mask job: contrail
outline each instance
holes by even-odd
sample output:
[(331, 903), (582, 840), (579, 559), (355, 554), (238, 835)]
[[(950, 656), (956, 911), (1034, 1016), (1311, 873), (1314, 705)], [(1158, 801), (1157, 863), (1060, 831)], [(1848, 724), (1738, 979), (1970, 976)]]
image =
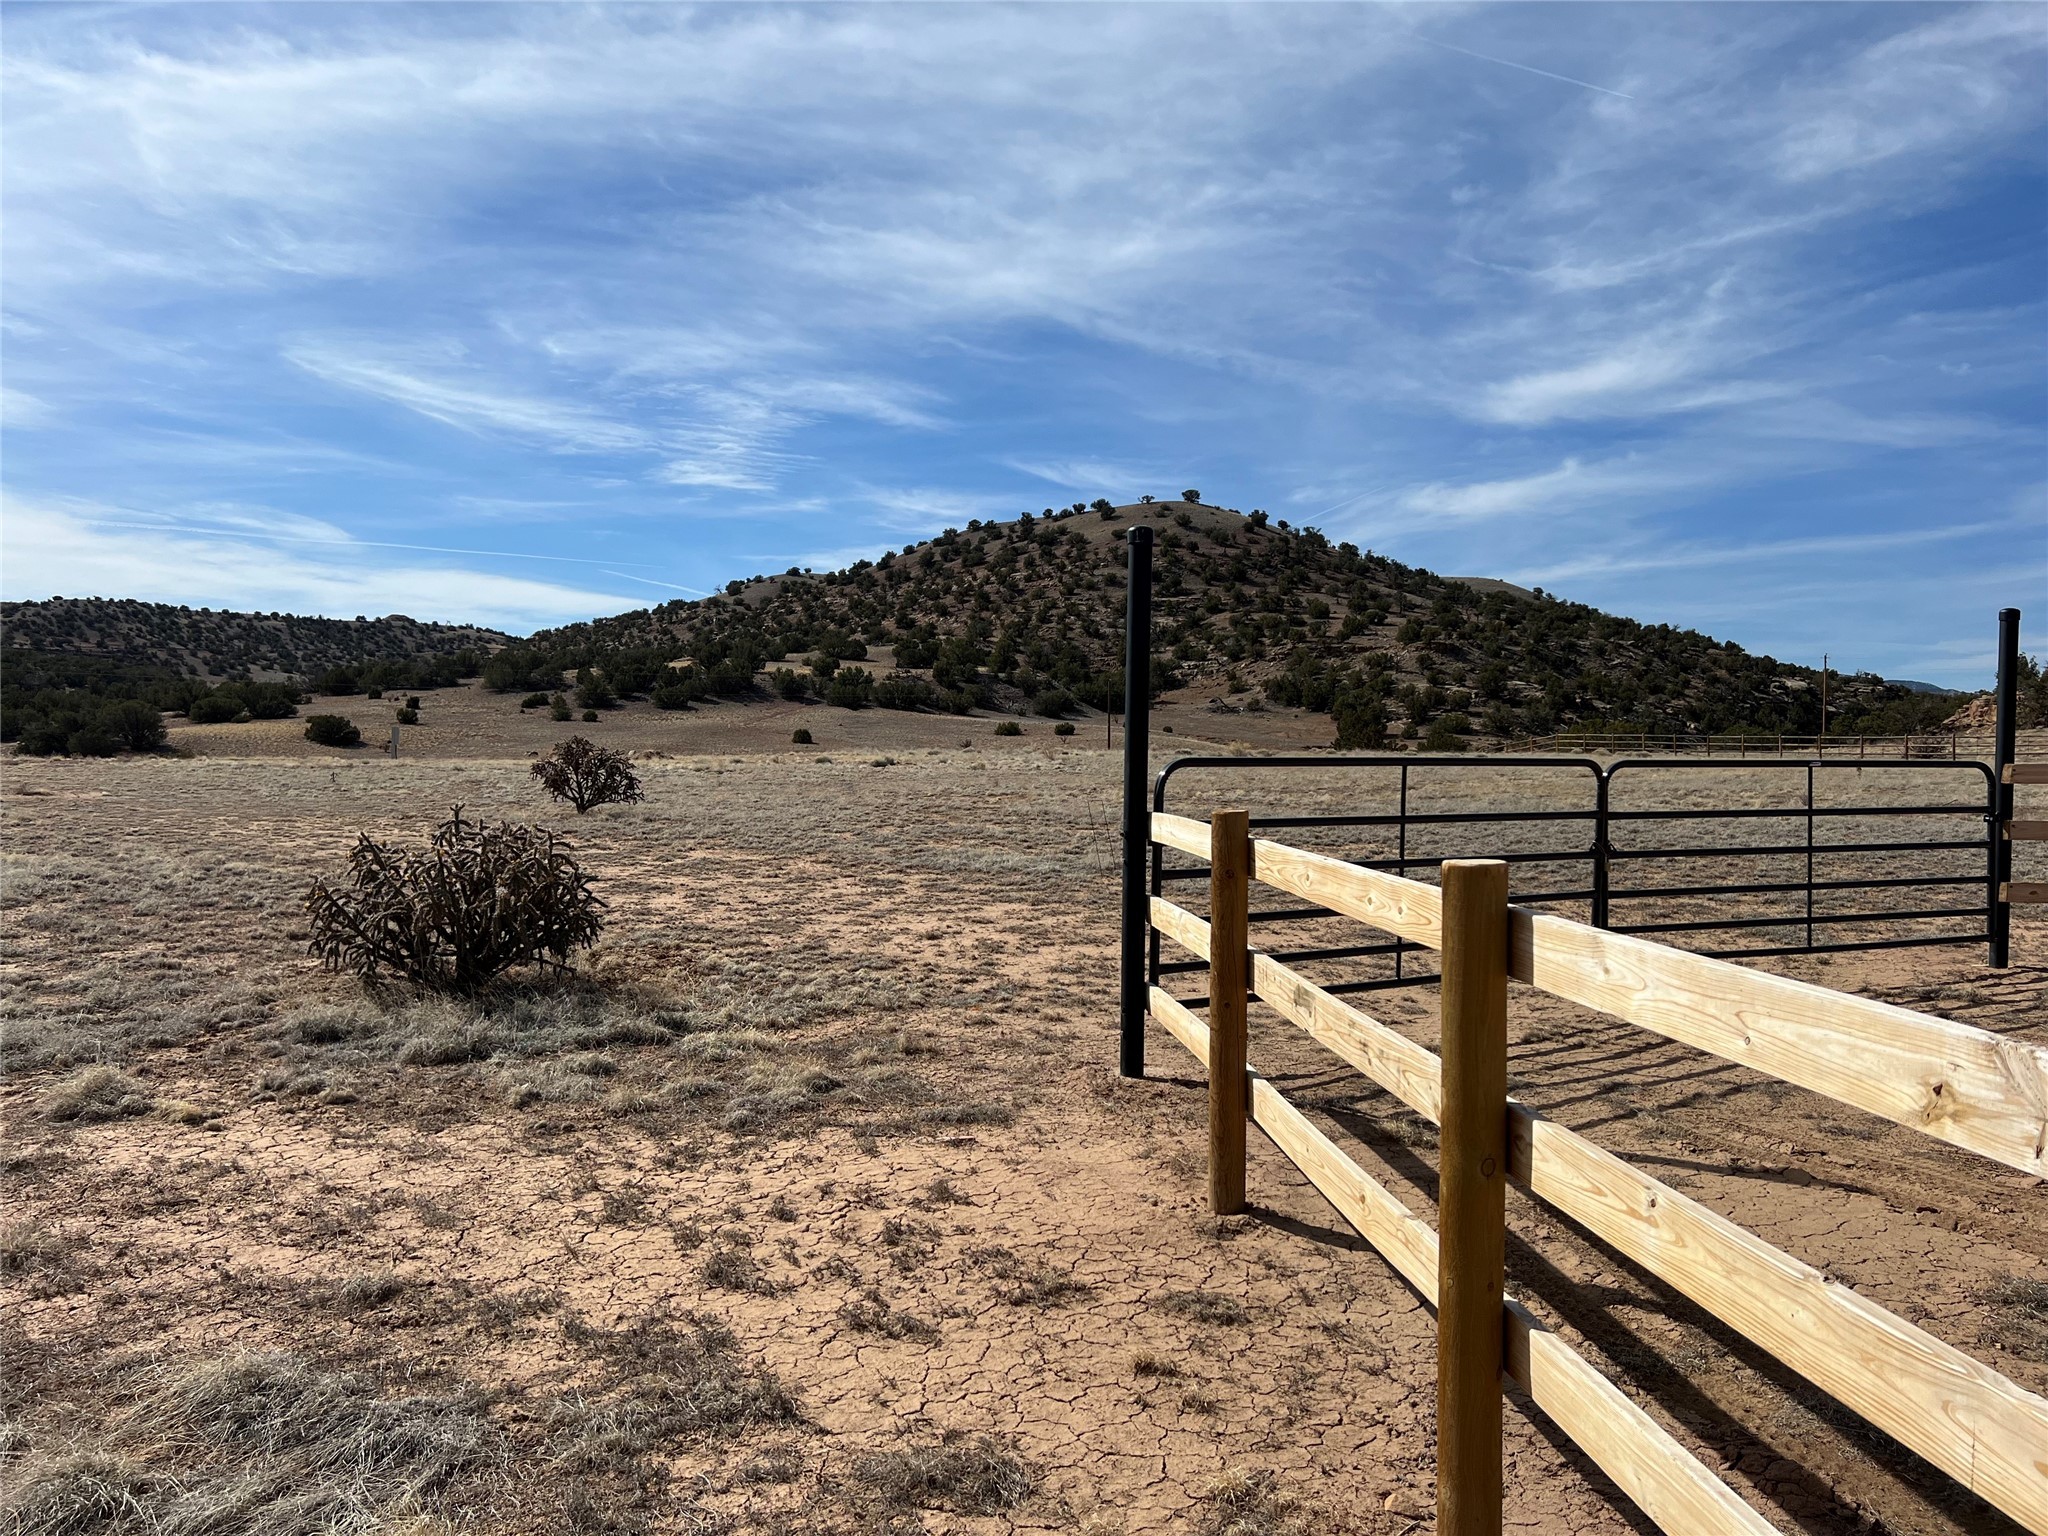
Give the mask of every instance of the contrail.
[(1410, 34), (1416, 40), (1478, 60), (1516, 69), (1626, 100), (1635, 100), (1635, 96), (1602, 86), (1542, 69), (1537, 67), (1484, 54), (1419, 34)]
[[(512, 551), (440, 546), (356, 538), (352, 536), (330, 537), (280, 532), (228, 524), (175, 520), (142, 520), (90, 517), (82, 519), (96, 526), (208, 536), (255, 542), (275, 542), (362, 549), (377, 548), (467, 555), (557, 563), (571, 563), (601, 566), (623, 562)], [(629, 580), (643, 579), (626, 576)]]
[(635, 576), (625, 572), (606, 569), (604, 573), (622, 579), (693, 594), (702, 597), (711, 595), (706, 590), (669, 582)]

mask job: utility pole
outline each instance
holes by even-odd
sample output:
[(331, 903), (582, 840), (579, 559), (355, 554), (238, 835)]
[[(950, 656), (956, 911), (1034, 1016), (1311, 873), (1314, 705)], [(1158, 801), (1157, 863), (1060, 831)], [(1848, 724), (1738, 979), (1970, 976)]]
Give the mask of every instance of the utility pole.
[(1820, 734), (1823, 739), (1827, 733), (1828, 705), (1828, 655), (1824, 652), (1820, 683)]

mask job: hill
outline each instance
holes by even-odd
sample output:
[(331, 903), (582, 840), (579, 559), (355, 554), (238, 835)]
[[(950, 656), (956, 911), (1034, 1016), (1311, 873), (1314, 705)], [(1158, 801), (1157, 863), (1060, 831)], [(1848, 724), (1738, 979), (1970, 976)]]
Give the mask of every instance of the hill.
[(31, 754), (109, 755), (122, 750), (149, 750), (164, 742), (163, 711), (185, 713), (194, 722), (289, 718), (308, 689), (324, 694), (447, 686), (482, 669), (487, 654), (513, 637), (479, 627), (422, 623), (404, 616), (348, 620), (177, 607), (127, 600), (57, 598), (0, 604), (0, 740)]
[[(1345, 745), (1421, 735), (1442, 746), (1475, 732), (1502, 737), (1571, 728), (1811, 733), (1820, 724), (1819, 674), (1680, 627), (1647, 624), (1488, 579), (1446, 578), (1269, 518), (1184, 500), (1113, 507), (1106, 501), (960, 529), (830, 574), (796, 570), (730, 583), (724, 593), (542, 632), (496, 657), (486, 679), (502, 688), (549, 686), (571, 667), (600, 689), (654, 692), (658, 703), (746, 690), (769, 668), (769, 687), (819, 690), (839, 702), (954, 709), (1031, 707), (1050, 715), (1120, 697), (1125, 531), (1141, 524), (1156, 529), (1154, 688), (1207, 699), (1214, 710), (1258, 710), (1268, 702), (1330, 712)], [(1928, 729), (1954, 705), (1870, 675), (1829, 678), (1831, 728), (1872, 733)]]
[[(724, 592), (540, 632), (524, 640), (478, 627), (421, 623), (402, 616), (349, 620), (225, 612), (100, 598), (0, 604), (0, 737), (60, 750), (123, 700), (228, 719), (291, 714), (302, 690), (330, 694), (442, 686), (480, 671), (491, 690), (552, 694), (574, 673), (578, 708), (607, 708), (616, 697), (644, 696), (669, 709), (707, 698), (816, 697), (851, 708), (1029, 711), (1055, 717), (1121, 702), (1126, 531), (1141, 524), (1156, 530), (1154, 689), (1222, 713), (1256, 713), (1271, 704), (1328, 713), (1339, 744), (1364, 747), (1406, 738), (1451, 751), (1473, 736), (1504, 738), (1565, 729), (1811, 734), (1820, 724), (1820, 675), (1690, 630), (1641, 623), (1487, 577), (1442, 577), (1255, 511), (1249, 515), (1188, 500), (1113, 506), (1105, 501), (955, 529), (835, 573), (791, 570), (729, 583)], [(1871, 676), (1829, 677), (1829, 726), (1838, 732), (1884, 734), (1937, 729), (1957, 701)]]
[(91, 657), (161, 669), (195, 679), (310, 677), (328, 669), (369, 660), (413, 660), (495, 650), (514, 637), (481, 627), (426, 623), (401, 615), (348, 620), (273, 613), (247, 613), (113, 599), (56, 597), (48, 600), (0, 603), (0, 632), (9, 648), (56, 655)]

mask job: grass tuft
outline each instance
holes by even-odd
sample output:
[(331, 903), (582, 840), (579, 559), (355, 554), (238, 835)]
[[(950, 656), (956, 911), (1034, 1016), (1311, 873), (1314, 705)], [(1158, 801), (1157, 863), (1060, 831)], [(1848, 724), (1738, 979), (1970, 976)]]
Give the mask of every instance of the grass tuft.
[(844, 1325), (854, 1332), (874, 1334), (893, 1339), (932, 1342), (940, 1336), (937, 1328), (913, 1314), (892, 1308), (878, 1289), (868, 1288), (861, 1296), (842, 1305), (837, 1314)]
[(147, 1113), (154, 1104), (144, 1085), (105, 1064), (84, 1068), (59, 1081), (43, 1096), (40, 1108), (46, 1119), (62, 1122), (88, 1122)]
[(504, 1449), (479, 1396), (382, 1398), (361, 1378), (325, 1371), (286, 1351), (238, 1351), (159, 1369), (100, 1442), (31, 1462), (16, 1475), (13, 1494), (0, 1506), (0, 1525), (23, 1536), (82, 1536), (103, 1532), (218, 1532), (244, 1536), (301, 1536), (314, 1532), (383, 1530), (394, 1520), (431, 1515), (460, 1480), (493, 1467)]
[(1039, 1475), (1018, 1453), (1012, 1440), (990, 1435), (968, 1435), (955, 1431), (945, 1433), (937, 1443), (861, 1457), (853, 1468), (853, 1480), (887, 1506), (898, 1509), (942, 1509), (969, 1515), (996, 1515), (1020, 1505), (1037, 1490)]
[(1241, 1326), (1248, 1322), (1248, 1314), (1242, 1303), (1231, 1297), (1210, 1290), (1164, 1291), (1153, 1303), (1160, 1309), (1199, 1323), (1217, 1326)]

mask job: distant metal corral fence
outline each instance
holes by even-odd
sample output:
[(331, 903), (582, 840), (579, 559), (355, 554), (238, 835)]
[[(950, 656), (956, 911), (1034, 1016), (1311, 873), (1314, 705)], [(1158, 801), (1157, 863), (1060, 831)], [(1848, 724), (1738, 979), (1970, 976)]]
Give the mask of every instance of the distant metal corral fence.
[(1928, 759), (1950, 761), (1989, 753), (1989, 732), (1966, 738), (1959, 733), (1933, 732), (1888, 736), (1800, 735), (1747, 732), (1695, 734), (1584, 730), (1517, 738), (1503, 742), (1500, 751), (1515, 753), (1561, 754), (1566, 753), (1693, 754), (1744, 759), (1790, 755), (1844, 758), (1859, 761)]

